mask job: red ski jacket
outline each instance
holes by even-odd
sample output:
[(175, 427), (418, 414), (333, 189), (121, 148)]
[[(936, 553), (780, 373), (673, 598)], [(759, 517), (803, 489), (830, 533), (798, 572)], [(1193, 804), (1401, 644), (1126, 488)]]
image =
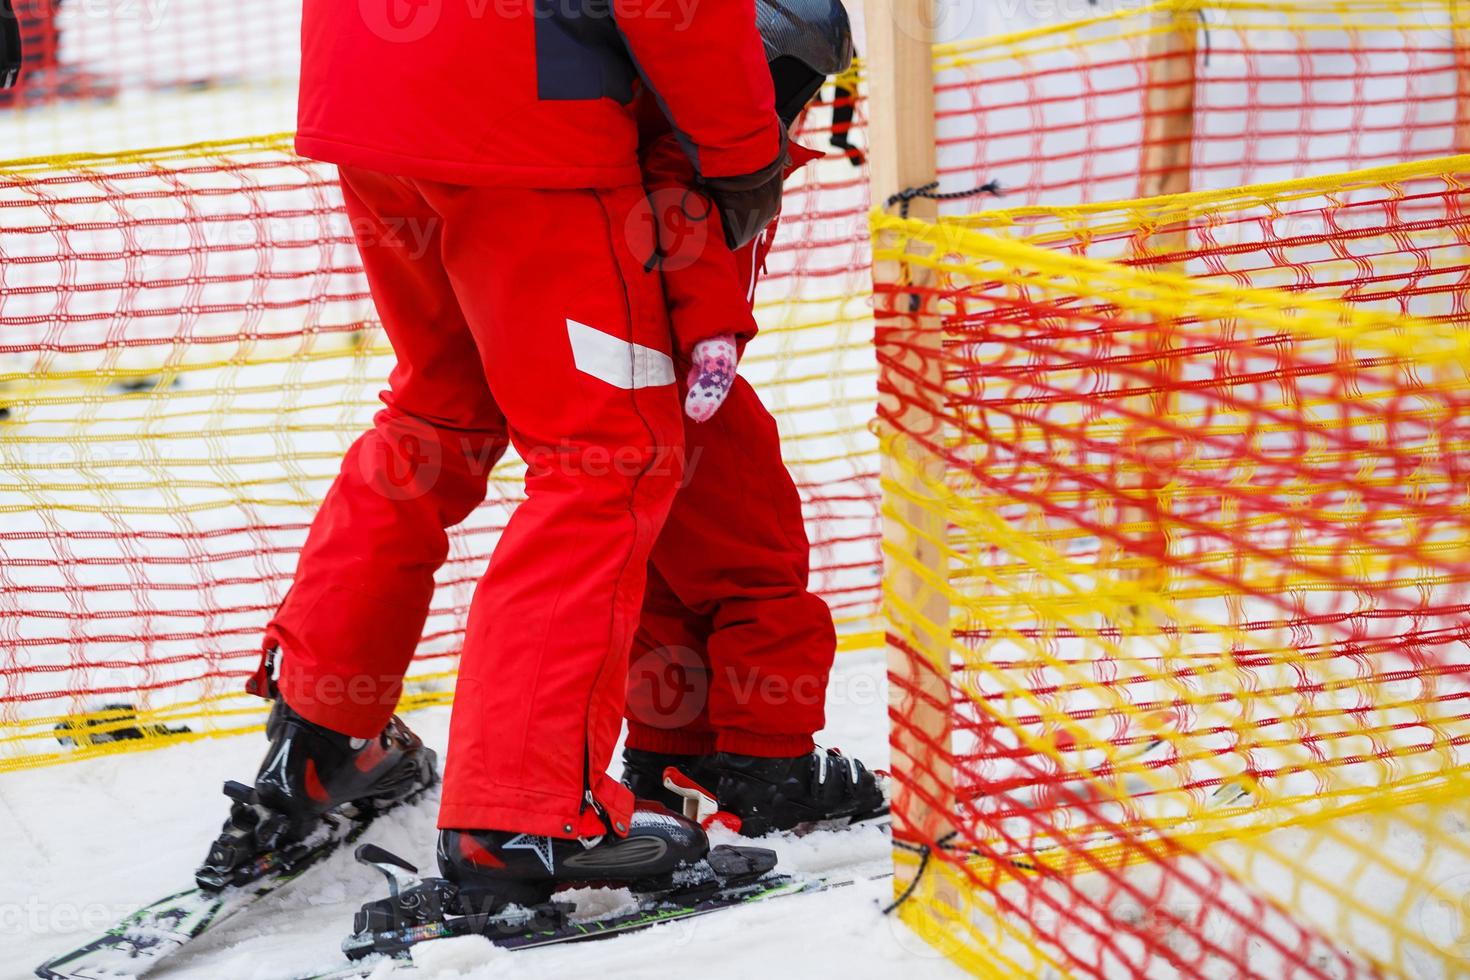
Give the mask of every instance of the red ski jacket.
[(754, 0), (418, 0), (304, 0), (297, 150), (307, 157), (400, 175), (455, 183), (540, 187), (608, 187), (639, 183), (638, 136), (631, 103), (645, 85), (661, 103), (693, 165), (706, 177), (748, 174), (768, 165), (778, 153), (779, 131), (769, 70), (754, 20)]

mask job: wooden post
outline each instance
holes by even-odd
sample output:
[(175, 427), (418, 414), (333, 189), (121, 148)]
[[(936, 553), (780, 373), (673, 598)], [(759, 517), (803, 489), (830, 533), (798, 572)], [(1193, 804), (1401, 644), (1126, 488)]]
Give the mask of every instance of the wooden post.
[[(1147, 86), (1144, 100), (1143, 141), (1140, 165), (1140, 197), (1153, 197), (1190, 191), (1194, 129), (1199, 19), (1194, 9), (1172, 9), (1155, 14), (1157, 31), (1150, 36), (1147, 51)], [(1118, 509), (1120, 526), (1152, 525), (1145, 528), (1144, 548), (1162, 555), (1168, 547), (1161, 516), (1164, 504), (1161, 491), (1177, 458), (1177, 440), (1166, 436), (1146, 434), (1147, 425), (1140, 425), (1132, 449), (1143, 462), (1138, 488), (1148, 500), (1148, 506), (1124, 505)], [(1145, 418), (1166, 419), (1175, 407), (1166, 385), (1177, 373), (1168, 352), (1172, 344), (1173, 322), (1160, 317), (1148, 345), (1157, 355), (1152, 362), (1157, 381), (1166, 388), (1150, 396)], [(1149, 253), (1182, 253), (1188, 248), (1188, 222), (1180, 222), (1152, 230), (1143, 244)], [(1131, 570), (1126, 577), (1151, 592), (1163, 591), (1167, 577), (1167, 565), (1160, 561)], [(1183, 263), (1152, 267), (1183, 273)]]
[(1155, 15), (1158, 31), (1150, 36), (1147, 48), (1147, 85), (1144, 102), (1144, 124), (1139, 196), (1148, 197), (1187, 192), (1190, 188), (1196, 83), (1196, 69), (1199, 20), (1194, 10), (1166, 10)]
[(1453, 152), (1457, 154), (1470, 153), (1470, 0), (1456, 0), (1451, 7), (1451, 39), (1456, 69), (1456, 125)]
[[(931, 482), (944, 473), (939, 460), (906, 434), (930, 435), (939, 427), (933, 406), (943, 385), (941, 329), (931, 301), (913, 302), (918, 293), (883, 291), (882, 287), (908, 283), (922, 288), (930, 275), (896, 261), (874, 262), (875, 316), (886, 425), (882, 473), (885, 488), (883, 534), (888, 618), (892, 767), (900, 776), (894, 788), (894, 841), (933, 844), (954, 829), (955, 812), (951, 730), (949, 602), (947, 595), (924, 578), (947, 582), (947, 517), (932, 496)], [(866, 70), (871, 200), (880, 207), (894, 194), (937, 178), (932, 37), (934, 14), (932, 0), (866, 0)], [(907, 889), (917, 862), (896, 860), (895, 892)], [(914, 199), (909, 216), (932, 221), (938, 213), (934, 200)]]

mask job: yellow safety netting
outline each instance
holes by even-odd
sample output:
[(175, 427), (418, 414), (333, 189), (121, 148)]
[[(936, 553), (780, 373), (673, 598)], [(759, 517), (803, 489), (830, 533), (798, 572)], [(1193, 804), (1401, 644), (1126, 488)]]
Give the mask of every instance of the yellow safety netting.
[(924, 565), (894, 548), (885, 594), (892, 634), (911, 664), (900, 668), (895, 737), (923, 747), (898, 759), (900, 837), (931, 854), (903, 914), (950, 954), (985, 975), (1174, 976), (1454, 975), (1465, 967), (1457, 901), (1470, 890), (1466, 794), (1470, 708), (1470, 333), (1464, 329), (1470, 248), (1464, 180), (1470, 157), (1118, 205), (1020, 209), (934, 224), (875, 215), (876, 259), (902, 262), (902, 283), (879, 292), (878, 351), (888, 397), (884, 499), (899, 531), (940, 557)]

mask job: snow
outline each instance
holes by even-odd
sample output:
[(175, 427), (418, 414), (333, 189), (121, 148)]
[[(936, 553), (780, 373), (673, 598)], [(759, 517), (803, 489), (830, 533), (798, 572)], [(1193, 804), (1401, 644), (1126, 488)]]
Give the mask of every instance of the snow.
[[(91, 937), (134, 909), (187, 886), (228, 806), (218, 787), (227, 779), (249, 780), (260, 758), (261, 736), (201, 741), (145, 753), (128, 753), (6, 777), (0, 799), (0, 841), (8, 842), (0, 893), (0, 976), (25, 976), (34, 965)], [(603, 974), (622, 978), (667, 977), (671, 971), (713, 979), (758, 974), (869, 977), (953, 978), (962, 973), (880, 907), (891, 900), (891, 881), (884, 877), (817, 894), (792, 897), (588, 944), (510, 953), (471, 938), (427, 944), (414, 964), (390, 972), (393, 977), (556, 978)], [(386, 894), (382, 877), (344, 852), (188, 948), (154, 975), (172, 980), (278, 980), (334, 966), (357, 904)], [(887, 762), (885, 665), (880, 654), (865, 652), (839, 657), (828, 699), (828, 726), (818, 738), (881, 768)], [(869, 827), (760, 842), (778, 851), (782, 869), (842, 877), (884, 874), (889, 870), (888, 836), (878, 828)], [(385, 847), (432, 873), (437, 796), (379, 820), (364, 839)], [(406, 720), (444, 757), (449, 710), (434, 707), (408, 715)], [(617, 903), (626, 894), (579, 892), (581, 911)], [(713, 835), (716, 843), (740, 840), (723, 829)]]
[[(5, 842), (0, 907), (0, 976), (25, 976), (35, 964), (101, 931), (130, 911), (188, 883), (226, 809), (219, 784), (252, 775), (263, 743), (254, 736), (197, 742), (146, 753), (127, 753), (0, 777), (0, 841)], [(69, 1), (68, 60), (123, 74), (144, 64), (151, 85), (186, 83), (198, 75), (185, 51), (208, 49), (219, 59), (210, 70), (226, 83), (198, 92), (125, 91), (115, 103), (0, 115), (0, 146), (7, 157), (191, 142), (289, 129), (294, 120), (293, 37), (297, 0), (269, 0), (269, 11), (228, 0), (168, 4), (162, 0)], [(509, 954), (471, 937), (427, 945), (418, 952), (415, 969), (382, 968), (380, 977), (667, 977), (672, 970), (714, 979), (760, 973), (846, 977), (956, 977), (961, 972), (880, 907), (890, 899), (890, 882), (862, 880), (847, 888), (745, 908), (597, 943)], [(381, 877), (342, 854), (193, 947), (157, 975), (167, 978), (282, 978), (332, 966), (357, 904), (384, 894)], [(868, 324), (849, 310), (861, 302), (865, 271), (855, 266), (804, 315), (848, 323), (841, 347), (808, 349), (816, 335), (757, 344), (749, 366), (786, 417), (834, 426), (871, 407)], [(829, 696), (829, 726), (819, 739), (881, 767), (888, 757), (884, 663), (875, 651), (841, 655)], [(1138, 3), (1092, 5), (1086, 0), (997, 0), (994, 4), (940, 4), (942, 40), (1015, 30)], [(775, 842), (785, 869), (845, 876), (878, 874), (889, 868), (887, 838), (871, 829)], [(433, 868), (434, 800), (383, 819), (367, 837), (427, 869)], [(1255, 179), (1290, 176), (1307, 160), (1333, 159), (1331, 146), (1258, 145), (1260, 157), (1284, 163), (1253, 169)], [(445, 749), (448, 709), (436, 708), (410, 714), (408, 720), (441, 754)], [(354, 378), (355, 402), (310, 407), (321, 414), (370, 411), (370, 380)], [(1006, 203), (1022, 203), (1033, 174), (1019, 167), (978, 172), (1020, 190)], [(1202, 149), (1214, 166), (1242, 151), (1222, 127)], [(792, 240), (863, 234), (859, 227), (787, 228)], [(823, 466), (839, 472), (873, 451), (866, 438)], [(1290, 903), (1291, 875), (1253, 883)], [(1135, 175), (1125, 172), (1098, 195), (1129, 197)], [(1240, 173), (1218, 165), (1205, 176), (1216, 187), (1240, 182)], [(231, 385), (253, 387), (255, 366), (229, 374)], [(1389, 103), (1368, 113), (1366, 124), (1383, 125), (1395, 109)], [(1238, 92), (1221, 82), (1213, 91), (1222, 106), (1236, 103)], [(838, 260), (808, 249), (798, 260), (819, 266)], [(128, 412), (114, 402), (107, 420), (126, 424)], [(1209, 70), (1228, 78), (1234, 67), (1218, 57)], [(832, 447), (812, 444), (801, 450), (819, 461)], [(845, 163), (832, 161), (822, 179), (841, 177)], [(992, 125), (1014, 130), (1014, 121), (997, 111)], [(616, 903), (618, 895), (588, 895), (587, 903)], [(773, 258), (773, 269), (799, 258), (794, 252)], [(125, 62), (107, 64), (109, 52), (128, 52)], [(197, 377), (201, 392), (224, 378)], [(1049, 163), (1049, 182), (1068, 176)], [(820, 378), (817, 384), (787, 383), (804, 376)], [(861, 206), (842, 219), (863, 221)], [(35, 417), (33, 427), (64, 422)], [(202, 44), (197, 31), (218, 32)], [(1133, 131), (1112, 134), (1127, 144)], [(1076, 147), (1047, 146), (1058, 155)], [(965, 174), (945, 178), (961, 187)]]

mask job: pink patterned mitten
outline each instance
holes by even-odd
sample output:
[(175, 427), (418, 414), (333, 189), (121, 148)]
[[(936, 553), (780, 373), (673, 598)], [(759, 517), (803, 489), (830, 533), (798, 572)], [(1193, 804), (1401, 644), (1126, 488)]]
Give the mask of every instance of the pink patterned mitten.
[(696, 342), (691, 353), (692, 367), (688, 377), (689, 390), (685, 402), (685, 413), (696, 422), (708, 421), (724, 401), (734, 383), (737, 366), (737, 350), (734, 334), (726, 334)]

